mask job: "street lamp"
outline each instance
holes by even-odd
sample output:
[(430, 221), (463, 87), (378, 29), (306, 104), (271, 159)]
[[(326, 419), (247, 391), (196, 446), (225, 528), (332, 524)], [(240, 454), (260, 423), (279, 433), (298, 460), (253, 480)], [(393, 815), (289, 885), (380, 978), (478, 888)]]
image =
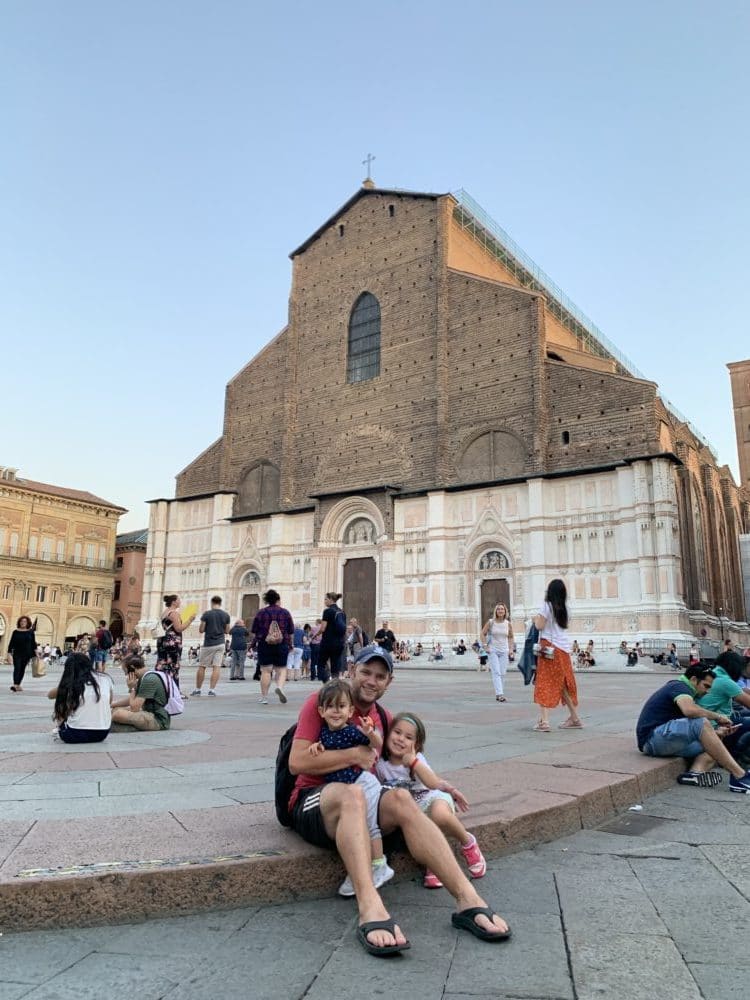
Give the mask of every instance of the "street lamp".
[(723, 607), (719, 607), (719, 621), (721, 637), (721, 644), (723, 650), (724, 638), (724, 632), (723, 611), (724, 611)]

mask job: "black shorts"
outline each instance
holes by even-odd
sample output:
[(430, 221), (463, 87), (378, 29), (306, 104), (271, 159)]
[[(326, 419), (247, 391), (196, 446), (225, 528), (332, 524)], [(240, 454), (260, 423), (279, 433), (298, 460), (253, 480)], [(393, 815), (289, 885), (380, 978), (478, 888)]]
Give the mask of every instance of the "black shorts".
[(326, 831), (320, 807), (320, 795), (326, 786), (320, 785), (300, 790), (292, 812), (292, 828), (297, 833), (307, 842), (316, 846), (329, 849), (336, 849), (336, 843), (331, 839)]
[(273, 644), (269, 644), (262, 640), (258, 642), (257, 659), (257, 663), (259, 667), (287, 667), (288, 647), (286, 643)]
[(70, 727), (64, 722), (59, 725), (58, 733), (59, 737), (63, 742), (71, 744), (98, 742), (102, 741), (109, 735), (110, 729), (100, 730), (78, 729)]

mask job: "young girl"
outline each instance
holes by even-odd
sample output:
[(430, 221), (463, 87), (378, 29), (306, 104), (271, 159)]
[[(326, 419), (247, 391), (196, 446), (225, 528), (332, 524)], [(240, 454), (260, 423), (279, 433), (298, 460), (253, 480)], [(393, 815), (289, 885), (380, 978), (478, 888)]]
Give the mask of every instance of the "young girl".
[[(342, 679), (334, 679), (323, 685), (318, 695), (318, 712), (323, 722), (319, 742), (311, 744), (308, 751), (313, 757), (327, 750), (349, 749), (355, 746), (370, 745), (380, 752), (382, 748), (382, 737), (369, 717), (363, 719), (360, 727), (350, 725), (350, 720), (355, 711), (351, 691), (348, 682)], [(349, 767), (324, 775), (324, 782), (357, 783), (363, 788), (367, 807), (367, 819), (371, 842), (372, 871), (374, 887), (379, 888), (393, 877), (394, 871), (388, 864), (383, 852), (382, 838), (377, 819), (381, 785), (376, 776), (358, 767)], [(341, 896), (352, 896), (356, 893), (348, 875), (337, 891)]]
[(533, 621), (538, 630), (542, 653), (538, 656), (534, 700), (540, 707), (540, 717), (533, 731), (550, 733), (549, 711), (564, 702), (569, 712), (568, 718), (559, 725), (561, 729), (584, 728), (576, 710), (578, 703), (577, 688), (570, 657), (572, 643), (568, 630), (569, 619), (566, 601), (568, 592), (562, 579), (554, 579), (548, 585), (544, 601)]
[(100, 742), (109, 735), (111, 724), (111, 705), (113, 694), (113, 682), (108, 674), (95, 671), (88, 655), (73, 652), (67, 659), (59, 684), (48, 693), (48, 697), (55, 700), (54, 719), (59, 725), (58, 735), (63, 742), (70, 743)]
[[(468, 810), (469, 804), (461, 792), (439, 777), (429, 766), (422, 752), (426, 741), (425, 727), (421, 720), (413, 713), (399, 713), (393, 720), (389, 729), (382, 757), (376, 764), (376, 774), (386, 787), (400, 787), (408, 789), (419, 806), (446, 836), (458, 840), (472, 879), (484, 877), (487, 868), (485, 859), (474, 836), (468, 832), (455, 815), (456, 805), (463, 812)], [(425, 888), (442, 888), (442, 883), (434, 873), (427, 869), (424, 879)]]

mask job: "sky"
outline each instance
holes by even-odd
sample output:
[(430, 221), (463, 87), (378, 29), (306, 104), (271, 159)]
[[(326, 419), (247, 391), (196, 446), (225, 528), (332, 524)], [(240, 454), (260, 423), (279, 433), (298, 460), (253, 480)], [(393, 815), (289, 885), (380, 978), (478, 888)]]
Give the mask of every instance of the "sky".
[(148, 524), (147, 499), (174, 495), (174, 476), (221, 434), (225, 383), (286, 324), (292, 251), (358, 189), (365, 175), (364, 158), (372, 152), (375, 185), (436, 192), (466, 189), (627, 356), (698, 427), (738, 477), (728, 363), (750, 357), (744, 312), (750, 244), (750, 188), (747, 183), (750, 5), (744, 2), (521, 2), (382, 0), (378, 3), (203, 0), (0, 0), (0, 342), (3, 362), (0, 464), (19, 468), (19, 476), (86, 490), (130, 509), (119, 529), (132, 530)]

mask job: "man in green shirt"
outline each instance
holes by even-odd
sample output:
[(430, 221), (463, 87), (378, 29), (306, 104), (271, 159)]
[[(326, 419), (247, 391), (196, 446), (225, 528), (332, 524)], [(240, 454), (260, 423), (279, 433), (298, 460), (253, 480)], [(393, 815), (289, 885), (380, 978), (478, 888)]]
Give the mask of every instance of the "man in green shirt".
[(739, 763), (747, 765), (750, 754), (750, 716), (745, 713), (741, 714), (741, 709), (750, 709), (750, 692), (742, 687), (739, 682), (741, 678), (746, 677), (750, 668), (743, 656), (728, 647), (717, 659), (713, 670), (715, 677), (711, 690), (695, 700), (701, 708), (731, 717), (734, 724), (733, 729), (726, 737), (724, 741), (726, 747)]
[(165, 708), (168, 698), (167, 691), (161, 679), (155, 671), (149, 669), (140, 656), (134, 655), (126, 658), (123, 662), (123, 670), (126, 676), (129, 693), (127, 697), (114, 701), (112, 715), (112, 732), (145, 731), (156, 731), (170, 729), (171, 719)]

